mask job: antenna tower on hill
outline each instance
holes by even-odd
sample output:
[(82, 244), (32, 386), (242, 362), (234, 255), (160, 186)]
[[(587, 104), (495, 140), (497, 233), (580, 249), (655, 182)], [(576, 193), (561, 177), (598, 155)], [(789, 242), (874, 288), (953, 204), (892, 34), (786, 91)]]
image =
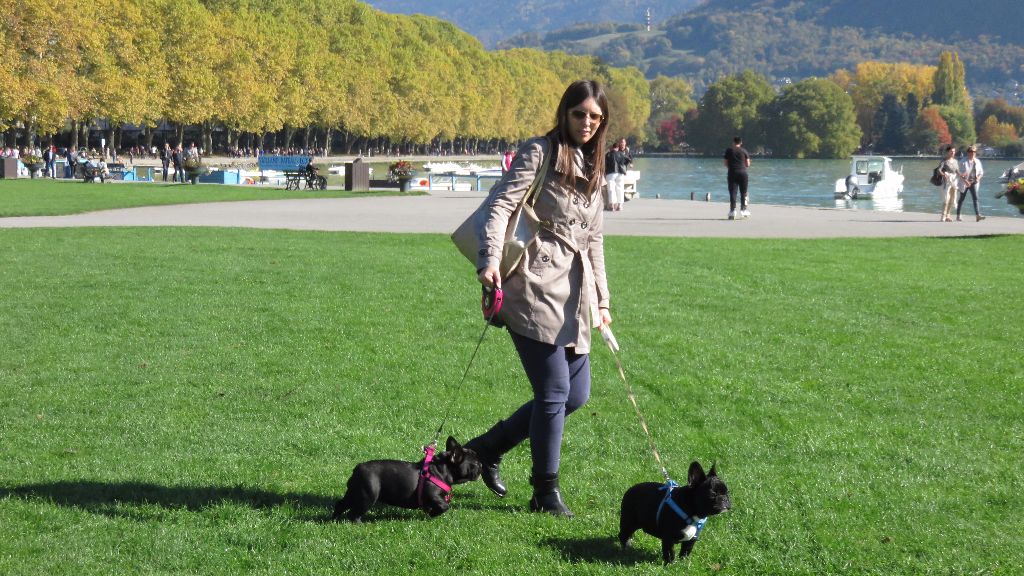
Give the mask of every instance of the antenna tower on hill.
[(651, 30), (651, 9), (648, 7), (645, 12), (646, 31), (650, 32)]

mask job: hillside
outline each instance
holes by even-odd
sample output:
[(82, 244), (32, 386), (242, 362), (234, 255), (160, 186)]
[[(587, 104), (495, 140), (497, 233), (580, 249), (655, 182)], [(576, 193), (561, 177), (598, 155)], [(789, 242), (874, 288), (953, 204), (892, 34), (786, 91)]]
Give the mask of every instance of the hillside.
[(531, 46), (580, 54), (594, 54), (615, 65), (637, 65), (649, 78), (661, 74), (686, 77), (699, 90), (722, 75), (752, 69), (777, 82), (830, 74), (838, 68), (850, 68), (865, 60), (901, 61), (932, 65), (942, 50), (957, 50), (966, 64), (968, 86), (984, 95), (1002, 95), (1012, 99), (1016, 81), (1024, 81), (1024, 36), (1009, 29), (1008, 23), (1019, 19), (1004, 16), (1021, 14), (1019, 0), (989, 0), (983, 13), (967, 13), (959, 0), (823, 0), (812, 2), (789, 0), (710, 0), (699, 7), (666, 20), (650, 32), (622, 26), (609, 30), (607, 24), (570, 27), (541, 35), (526, 34), (502, 43), (502, 47)]
[(480, 39), (487, 47), (494, 47), (499, 41), (525, 33), (550, 31), (584, 22), (628, 23), (640, 27), (645, 21), (645, 10), (650, 8), (653, 22), (661, 22), (699, 4), (701, 0), (544, 0), (507, 0), (500, 3), (482, 2), (478, 0), (432, 0), (428, 2), (421, 0), (367, 0), (368, 4), (385, 12), (405, 14), (421, 13), (447, 20)]

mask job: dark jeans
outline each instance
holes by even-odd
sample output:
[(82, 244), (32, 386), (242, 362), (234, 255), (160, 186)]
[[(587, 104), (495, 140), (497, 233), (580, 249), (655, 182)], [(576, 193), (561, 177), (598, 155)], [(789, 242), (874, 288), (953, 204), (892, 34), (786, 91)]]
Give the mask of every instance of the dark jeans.
[(734, 172), (730, 171), (727, 177), (728, 187), (730, 198), (730, 211), (736, 211), (736, 201), (737, 191), (741, 196), (741, 209), (747, 209), (748, 203), (748, 174), (745, 172)]
[(162, 160), (162, 178), (164, 182), (168, 181), (168, 174), (170, 162), (167, 160)]
[(590, 394), (590, 367), (588, 354), (576, 354), (574, 349), (547, 344), (510, 332), (525, 371), (533, 390), (533, 399), (524, 404), (502, 423), (504, 445), (511, 447), (530, 437), (533, 475), (556, 474), (559, 469), (561, 444), (566, 416), (585, 404)]
[(974, 208), (976, 215), (980, 215), (977, 197), (977, 183), (965, 188), (960, 194), (958, 203), (957, 204), (957, 216), (960, 217), (961, 213), (961, 209), (966, 196), (967, 192), (970, 191)]

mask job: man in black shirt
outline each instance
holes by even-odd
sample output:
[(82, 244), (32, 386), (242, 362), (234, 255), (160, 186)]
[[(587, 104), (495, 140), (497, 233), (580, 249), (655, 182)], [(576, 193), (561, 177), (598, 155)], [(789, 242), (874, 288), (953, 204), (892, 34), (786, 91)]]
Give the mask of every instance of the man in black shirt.
[(748, 207), (748, 177), (746, 169), (751, 165), (749, 153), (742, 146), (742, 139), (737, 135), (733, 140), (733, 146), (725, 150), (723, 163), (728, 169), (727, 180), (730, 197), (730, 211), (727, 217), (731, 220), (736, 218), (736, 196), (738, 191), (741, 196), (741, 209), (740, 216), (744, 218), (750, 218)]

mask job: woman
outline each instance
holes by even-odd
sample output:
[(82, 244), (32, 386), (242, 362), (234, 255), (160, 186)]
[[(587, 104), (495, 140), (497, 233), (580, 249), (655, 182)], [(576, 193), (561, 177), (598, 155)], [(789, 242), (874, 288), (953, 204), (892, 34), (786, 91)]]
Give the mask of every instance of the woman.
[[(466, 446), (478, 452), (485, 465), (482, 476), (486, 485), (500, 497), (508, 492), (498, 472), (502, 455), (529, 437), (533, 464), (531, 510), (562, 516), (573, 516), (560, 495), (558, 477), (564, 419), (589, 399), (591, 328), (612, 323), (603, 254), (603, 199), (600, 192), (604, 170), (604, 138), (609, 106), (603, 88), (595, 81), (576, 81), (567, 88), (557, 108), (554, 128), (545, 136), (528, 140), (520, 149), (509, 170), (489, 193), (489, 212), (477, 264), (479, 281), (485, 286), (503, 288), (504, 300), (499, 319), (508, 329), (534, 393), (532, 399)], [(530, 245), (519, 266), (503, 281), (498, 270), (508, 219), (533, 182), (544, 161), (549, 167), (533, 207), (543, 224), (536, 242)]]
[(943, 209), (941, 221), (947, 222), (951, 222), (952, 218), (950, 217), (951, 209), (955, 209), (957, 204), (957, 192), (959, 176), (959, 167), (955, 158), (956, 148), (948, 144), (945, 149), (945, 156), (940, 166), (940, 170), (943, 175)]
[(980, 222), (986, 218), (980, 214), (977, 193), (978, 187), (984, 174), (983, 166), (980, 160), (976, 158), (976, 147), (972, 145), (967, 148), (967, 158), (962, 164), (959, 175), (963, 188), (960, 192), (956, 210), (956, 221), (962, 221), (961, 216), (961, 211), (967, 192), (970, 192), (976, 215), (976, 221)]

